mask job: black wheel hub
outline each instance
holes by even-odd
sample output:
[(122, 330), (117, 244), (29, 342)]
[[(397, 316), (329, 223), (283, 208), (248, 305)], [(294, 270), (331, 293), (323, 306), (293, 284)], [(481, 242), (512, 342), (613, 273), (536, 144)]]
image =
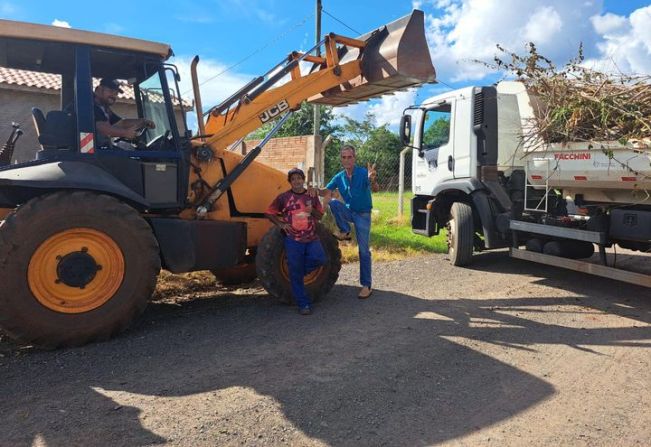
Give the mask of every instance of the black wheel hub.
[(57, 266), (57, 273), (58, 279), (55, 281), (63, 283), (68, 286), (82, 289), (95, 278), (97, 271), (101, 270), (102, 266), (97, 264), (92, 256), (88, 254), (87, 250), (84, 246), (81, 251), (73, 252), (61, 257)]

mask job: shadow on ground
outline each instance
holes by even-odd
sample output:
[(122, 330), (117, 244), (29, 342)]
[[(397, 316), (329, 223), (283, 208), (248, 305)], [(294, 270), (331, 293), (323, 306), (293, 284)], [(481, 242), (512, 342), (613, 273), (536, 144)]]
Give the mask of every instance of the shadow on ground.
[[(533, 307), (554, 309), (568, 300), (551, 297), (508, 297), (492, 299), (422, 299), (399, 293), (376, 290), (372, 299), (363, 303), (354, 298), (358, 288), (339, 285), (311, 317), (298, 317), (291, 309), (271, 303), (264, 297), (215, 296), (176, 305), (152, 304), (140, 325), (110, 342), (75, 349), (51, 352), (32, 351), (1, 359), (0, 410), (4, 416), (0, 426), (0, 445), (30, 446), (39, 438), (49, 446), (89, 445), (95, 439), (107, 445), (149, 445), (168, 441), (141, 424), (139, 408), (121, 406), (93, 388), (152, 396), (184, 396), (242, 386), (275, 399), (285, 418), (309, 437), (334, 445), (426, 445), (454, 439), (510, 418), (550, 397), (555, 391), (548, 382), (451, 340), (460, 337), (534, 350), (533, 345), (549, 343), (583, 347), (621, 345), (651, 346), (651, 334), (646, 327), (582, 329), (542, 324), (509, 312)], [(598, 310), (621, 313), (651, 323), (650, 302), (639, 295), (637, 288), (621, 285), (621, 297), (589, 297), (587, 285), (576, 284), (579, 300)], [(521, 266), (505, 258), (478, 259), (477, 269), (521, 272)], [(476, 327), (470, 323), (474, 318), (495, 321), (491, 327)], [(568, 287), (567, 281), (544, 279), (547, 285)]]

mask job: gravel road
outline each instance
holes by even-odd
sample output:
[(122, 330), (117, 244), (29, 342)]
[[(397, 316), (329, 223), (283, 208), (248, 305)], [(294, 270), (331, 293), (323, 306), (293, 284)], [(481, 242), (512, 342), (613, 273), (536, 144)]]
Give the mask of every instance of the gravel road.
[(153, 303), (137, 326), (111, 341), (80, 348), (48, 352), (19, 347), (0, 340), (0, 446), (134, 446), (163, 444), (185, 446), (247, 445), (346, 446), (495, 445), (649, 446), (651, 435), (651, 290), (590, 276), (510, 259), (502, 252), (478, 255), (472, 268), (452, 268), (442, 254), (374, 265), (375, 292), (369, 301), (357, 300), (357, 263), (344, 266), (339, 283), (311, 317), (298, 316), (292, 308), (272, 303), (261, 289), (212, 289)]

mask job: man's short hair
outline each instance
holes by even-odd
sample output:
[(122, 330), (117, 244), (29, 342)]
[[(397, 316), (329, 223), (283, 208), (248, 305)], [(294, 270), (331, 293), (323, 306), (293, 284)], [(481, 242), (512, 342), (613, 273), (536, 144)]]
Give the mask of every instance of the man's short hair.
[(356, 153), (354, 146), (353, 146), (349, 144), (346, 144), (342, 146), (340, 150), (340, 155), (343, 151), (348, 150), (352, 151), (352, 152), (355, 157)]
[(301, 176), (304, 181), (306, 177), (304, 171), (298, 168), (293, 168), (288, 171), (287, 176), (288, 181), (290, 181), (292, 176), (292, 175), (297, 174)]

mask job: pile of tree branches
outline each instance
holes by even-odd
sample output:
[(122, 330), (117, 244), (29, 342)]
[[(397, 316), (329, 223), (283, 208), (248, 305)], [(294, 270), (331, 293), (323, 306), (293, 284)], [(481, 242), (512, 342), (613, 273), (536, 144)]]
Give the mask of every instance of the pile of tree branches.
[(582, 65), (584, 61), (583, 48), (579, 48), (578, 55), (563, 66), (558, 68), (552, 61), (538, 53), (534, 43), (528, 43), (528, 54), (522, 56), (497, 46), (504, 58), (496, 55), (494, 64), (485, 64), (514, 74), (538, 100), (533, 105), (537, 113), (531, 134), (523, 138), (550, 143), (577, 141), (594, 141), (615, 140), (625, 143), (632, 140), (644, 140), (648, 142), (651, 137), (651, 75), (628, 75), (620, 73), (607, 73), (587, 68)]

